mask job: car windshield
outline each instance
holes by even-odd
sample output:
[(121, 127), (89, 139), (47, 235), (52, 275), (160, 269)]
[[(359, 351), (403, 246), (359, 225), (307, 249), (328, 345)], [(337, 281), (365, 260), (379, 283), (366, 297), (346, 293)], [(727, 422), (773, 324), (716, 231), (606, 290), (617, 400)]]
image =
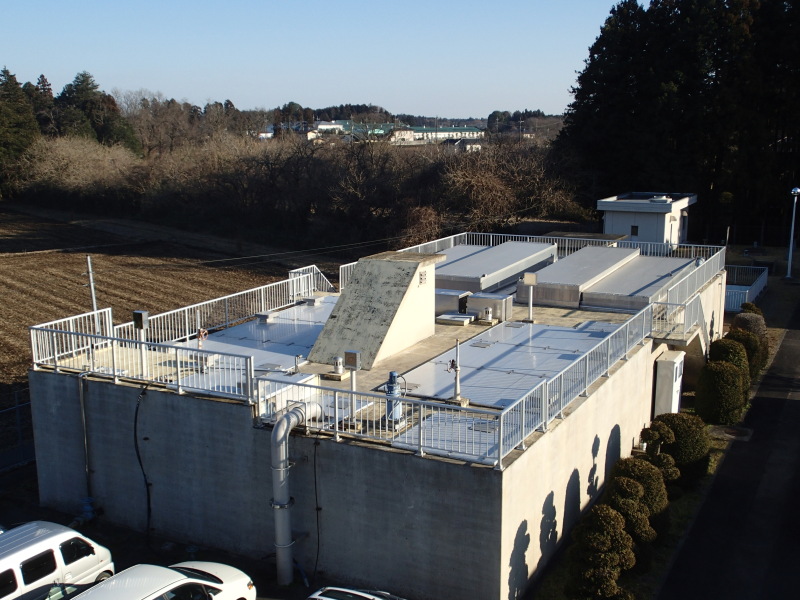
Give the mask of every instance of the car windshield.
[(217, 577), (205, 571), (193, 568), (182, 567), (170, 567), (174, 570), (182, 573), (190, 577), (217, 584), (221, 584), (224, 582)]

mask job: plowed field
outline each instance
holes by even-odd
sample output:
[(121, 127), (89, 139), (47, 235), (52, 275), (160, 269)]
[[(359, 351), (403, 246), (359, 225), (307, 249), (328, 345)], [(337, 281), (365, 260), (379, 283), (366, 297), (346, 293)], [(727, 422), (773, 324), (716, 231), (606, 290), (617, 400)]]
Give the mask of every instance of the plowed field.
[(0, 398), (11, 390), (26, 386), (26, 374), (31, 362), (28, 326), (86, 312), (92, 309), (87, 262), (87, 255), (91, 256), (98, 308), (111, 307), (115, 324), (131, 321), (133, 310), (148, 310), (153, 314), (264, 285), (273, 281), (287, 278), (289, 265), (257, 257), (235, 261), (210, 240), (207, 248), (194, 237), (189, 245), (182, 242), (181, 233), (152, 235), (144, 242), (134, 231), (109, 233), (95, 228), (80, 225), (80, 221), (65, 222), (19, 213), (0, 203), (0, 368)]

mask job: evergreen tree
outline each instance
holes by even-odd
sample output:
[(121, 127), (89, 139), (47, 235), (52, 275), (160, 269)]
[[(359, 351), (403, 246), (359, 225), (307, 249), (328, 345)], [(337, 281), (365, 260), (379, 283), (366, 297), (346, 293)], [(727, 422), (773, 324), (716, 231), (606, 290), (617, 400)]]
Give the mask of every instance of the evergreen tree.
[(0, 72), (0, 185), (8, 179), (8, 170), (11, 164), (31, 145), (38, 135), (38, 127), (31, 105), (16, 78), (5, 66)]
[(646, 9), (635, 0), (624, 0), (614, 6), (590, 52), (565, 117), (565, 125), (555, 147), (560, 156), (583, 170), (582, 189), (591, 200), (631, 189), (696, 191), (701, 197), (696, 210), (703, 218), (693, 220), (693, 237), (717, 243), (730, 227), (732, 241), (783, 237), (789, 209), (788, 192), (795, 184), (795, 154), (800, 132), (800, 117), (796, 108), (800, 95), (800, 2), (760, 2), (756, 0), (653, 0)]

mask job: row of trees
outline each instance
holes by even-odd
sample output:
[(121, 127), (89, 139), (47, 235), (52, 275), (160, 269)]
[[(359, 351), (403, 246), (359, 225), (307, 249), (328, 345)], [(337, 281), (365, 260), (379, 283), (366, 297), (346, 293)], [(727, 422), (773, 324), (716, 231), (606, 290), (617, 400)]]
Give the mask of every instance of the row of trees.
[(567, 556), (570, 575), (564, 591), (567, 598), (578, 600), (589, 598), (602, 598), (618, 600), (631, 600), (634, 596), (620, 581), (627, 570), (638, 576), (649, 571), (655, 545), (666, 539), (670, 525), (670, 501), (680, 496), (684, 490), (691, 489), (707, 474), (710, 442), (705, 422), (697, 416), (685, 413), (671, 414), (658, 415), (641, 433), (641, 440), (647, 443), (645, 455), (636, 455), (619, 460), (612, 468), (606, 488), (598, 503), (585, 513), (572, 533), (573, 544), (569, 548)]
[(800, 1), (769, 2), (756, 0), (653, 0), (649, 3), (622, 0), (611, 11), (579, 75), (557, 150), (581, 179), (577, 186), (588, 200), (635, 189), (697, 192), (700, 199), (692, 222), (701, 228), (694, 232), (696, 239), (724, 240), (729, 226), (731, 235), (740, 241), (765, 243), (786, 239), (791, 200), (789, 192), (797, 183), (797, 155), (800, 138), (800, 42)]
[(751, 303), (744, 303), (726, 336), (710, 344), (708, 361), (701, 372), (696, 392), (695, 415), (688, 413), (658, 415), (641, 433), (640, 439), (646, 443), (646, 455), (636, 455), (618, 461), (613, 468), (605, 491), (599, 502), (587, 512), (573, 532), (573, 543), (568, 552), (568, 565), (571, 575), (565, 589), (566, 597), (575, 599), (594, 598), (632, 599), (633, 595), (621, 583), (627, 570), (636, 575), (648, 571), (653, 546), (664, 538), (669, 529), (669, 500), (679, 497), (682, 490), (694, 488), (708, 470), (709, 437), (706, 424), (737, 425), (749, 406), (751, 380), (759, 375), (767, 363), (769, 345), (763, 316), (759, 308)]

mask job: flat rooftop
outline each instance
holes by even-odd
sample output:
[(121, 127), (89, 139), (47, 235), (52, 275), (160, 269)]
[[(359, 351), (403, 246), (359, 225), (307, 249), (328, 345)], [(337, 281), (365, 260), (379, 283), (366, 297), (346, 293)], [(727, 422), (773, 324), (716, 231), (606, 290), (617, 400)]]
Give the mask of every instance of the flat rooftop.
[[(434, 335), (379, 363), (369, 371), (364, 370), (357, 372), (357, 390), (362, 391), (381, 391), (390, 371), (396, 371), (417, 387), (408, 390), (410, 395), (445, 399), (451, 394), (446, 388), (453, 385), (453, 378), (440, 367), (441, 362), (453, 357), (457, 341), (461, 342), (462, 383), (474, 397), (462, 393), (476, 405), (501, 408), (509, 397), (515, 399), (534, 387), (542, 378), (555, 374), (604, 337), (603, 332), (628, 320), (631, 316), (625, 313), (581, 310), (564, 308), (534, 307), (534, 324), (522, 322), (528, 317), (528, 307), (514, 305), (512, 320), (491, 327), (475, 322), (466, 326), (436, 324)], [(201, 348), (215, 352), (253, 355), (256, 374), (271, 377), (291, 371), (299, 363), (299, 375), (332, 373), (332, 365), (306, 362), (306, 358), (339, 297), (337, 293), (317, 298), (314, 305), (303, 304), (272, 313), (266, 323), (255, 320), (210, 333)], [(351, 381), (323, 381), (324, 386), (350, 390)], [(477, 372), (481, 361), (491, 359), (492, 370), (479, 377)], [(491, 371), (491, 391), (487, 388), (486, 377)], [(197, 340), (182, 344), (195, 349)], [(500, 400), (492, 401), (491, 393)]]

